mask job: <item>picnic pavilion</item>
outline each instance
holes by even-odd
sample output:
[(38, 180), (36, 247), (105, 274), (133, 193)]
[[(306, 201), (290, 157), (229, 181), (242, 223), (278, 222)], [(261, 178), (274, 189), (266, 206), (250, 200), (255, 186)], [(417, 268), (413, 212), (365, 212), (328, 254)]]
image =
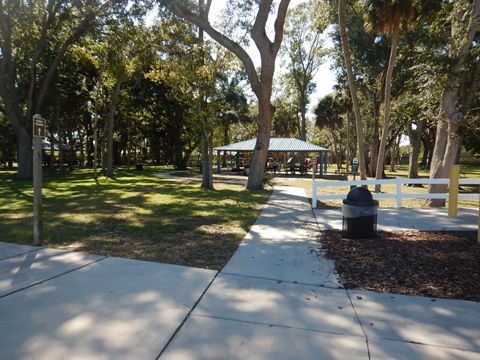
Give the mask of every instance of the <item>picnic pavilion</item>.
[[(327, 170), (327, 153), (328, 149), (311, 143), (294, 138), (271, 138), (268, 151), (270, 156), (273, 156), (273, 153), (280, 153), (284, 154), (286, 158), (301, 153), (303, 154), (314, 153), (318, 154), (318, 171), (321, 177)], [(236, 165), (238, 169), (240, 166), (239, 162), (242, 153), (253, 153), (256, 143), (256, 138), (248, 140), (221, 146), (214, 149), (217, 153), (217, 172), (220, 173), (220, 168), (221, 164), (219, 155), (228, 153), (230, 154), (236, 153)]]

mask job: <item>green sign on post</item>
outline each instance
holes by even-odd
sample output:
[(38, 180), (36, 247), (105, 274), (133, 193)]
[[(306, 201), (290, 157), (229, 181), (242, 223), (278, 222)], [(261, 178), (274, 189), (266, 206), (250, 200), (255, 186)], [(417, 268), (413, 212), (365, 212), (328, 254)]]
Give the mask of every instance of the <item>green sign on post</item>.
[(351, 170), (351, 171), (353, 175), (357, 175), (358, 173), (359, 161), (356, 157), (352, 159)]

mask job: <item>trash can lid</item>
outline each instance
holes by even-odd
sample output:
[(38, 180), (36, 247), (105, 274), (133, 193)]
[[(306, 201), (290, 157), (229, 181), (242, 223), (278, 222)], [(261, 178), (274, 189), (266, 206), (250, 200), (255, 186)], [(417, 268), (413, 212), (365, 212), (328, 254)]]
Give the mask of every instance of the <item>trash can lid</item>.
[(363, 187), (355, 187), (347, 194), (347, 198), (343, 200), (343, 204), (358, 206), (378, 206), (378, 201), (373, 200), (373, 197), (371, 193), (367, 188)]

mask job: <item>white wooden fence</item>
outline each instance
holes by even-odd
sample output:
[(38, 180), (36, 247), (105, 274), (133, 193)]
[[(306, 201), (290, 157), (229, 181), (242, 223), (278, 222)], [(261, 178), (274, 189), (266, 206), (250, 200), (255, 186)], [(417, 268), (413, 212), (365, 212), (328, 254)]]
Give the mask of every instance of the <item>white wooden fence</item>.
[[(408, 193), (402, 192), (402, 185), (411, 184), (444, 184), (449, 185), (449, 178), (435, 179), (414, 179), (398, 177), (394, 179), (370, 180), (342, 181), (313, 181), (312, 186), (312, 207), (317, 207), (317, 200), (340, 200), (346, 198), (346, 194), (318, 194), (318, 189), (324, 187), (331, 186), (374, 185), (379, 184), (383, 185), (396, 184), (396, 193), (378, 193), (372, 192), (372, 194), (375, 199), (383, 199), (396, 198), (396, 207), (400, 209), (402, 205), (401, 201), (405, 198), (428, 199), (448, 199), (448, 193)], [(459, 185), (480, 185), (480, 178), (470, 179), (459, 179)], [(471, 193), (472, 194), (458, 194), (458, 199), (469, 199), (478, 200), (480, 199), (480, 195)]]

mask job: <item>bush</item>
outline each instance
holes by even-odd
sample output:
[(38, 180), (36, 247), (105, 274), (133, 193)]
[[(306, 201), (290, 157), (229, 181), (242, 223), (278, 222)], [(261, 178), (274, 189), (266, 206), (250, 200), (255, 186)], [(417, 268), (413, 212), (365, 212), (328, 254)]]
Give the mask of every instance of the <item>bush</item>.
[(262, 180), (262, 183), (263, 187), (267, 186), (273, 187), (273, 181), (275, 177), (275, 174), (273, 173), (264, 173)]

